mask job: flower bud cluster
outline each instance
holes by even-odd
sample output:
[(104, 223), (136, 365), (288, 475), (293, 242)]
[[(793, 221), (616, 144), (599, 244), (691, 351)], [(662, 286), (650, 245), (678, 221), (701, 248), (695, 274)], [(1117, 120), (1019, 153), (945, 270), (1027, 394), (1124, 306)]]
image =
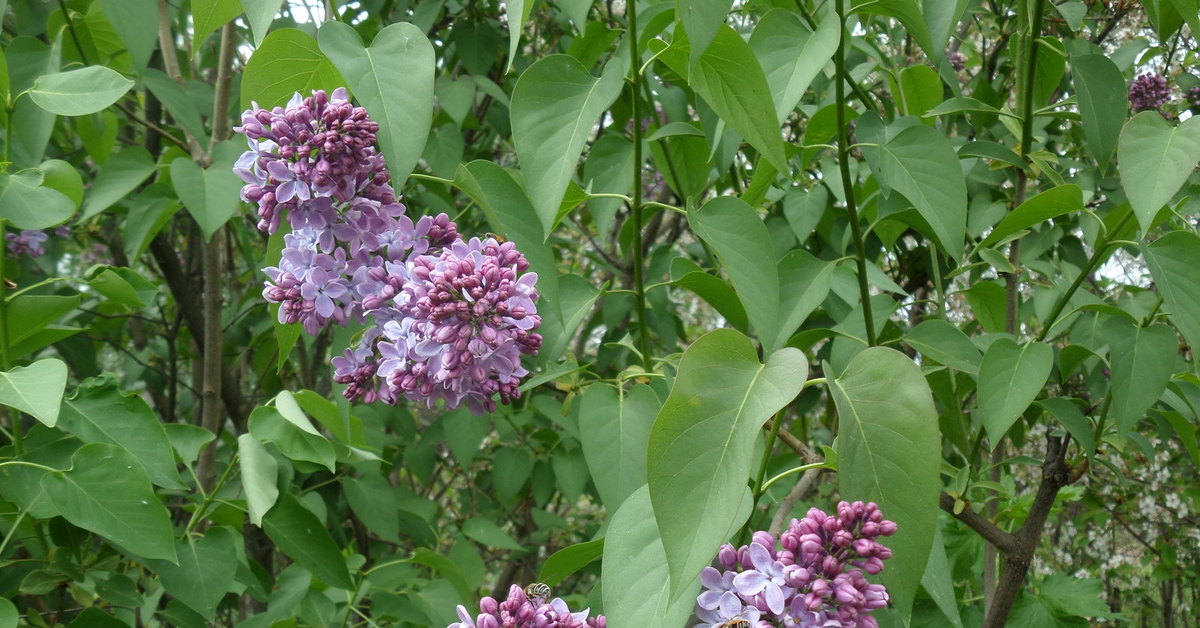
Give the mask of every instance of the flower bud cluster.
[(1131, 106), (1135, 112), (1150, 110), (1156, 110), (1167, 101), (1170, 91), (1166, 80), (1163, 76), (1156, 74), (1144, 74), (1134, 79), (1127, 94)]
[(884, 585), (869, 583), (865, 576), (879, 574), (892, 552), (877, 539), (896, 533), (896, 523), (884, 519), (876, 503), (840, 502), (835, 516), (813, 507), (803, 519), (794, 519), (779, 539), (764, 531), (755, 532), (749, 545), (736, 548), (727, 544), (718, 552), (717, 561), (721, 568), (706, 567), (700, 576), (704, 591), (698, 596), (695, 614), (702, 621), (693, 628), (710, 628), (734, 619), (744, 619), (757, 628), (790, 627), (876, 628), (877, 624), (870, 611), (887, 606), (889, 597)]
[(540, 598), (530, 598), (518, 585), (512, 585), (509, 590), (507, 599), (500, 602), (490, 597), (483, 597), (480, 602), (480, 613), (473, 618), (464, 606), (458, 605), (457, 612), (461, 621), (448, 625), (449, 628), (607, 628), (605, 616), (588, 617), (590, 610), (572, 613), (562, 599), (558, 598), (547, 600)]
[(451, 409), (465, 402), (475, 413), (495, 409), (495, 395), (504, 404), (519, 396), (518, 379), (528, 372), (520, 366), (520, 356), (535, 354), (539, 347), (536, 274), (526, 272), (529, 264), (512, 243), (462, 238), (446, 214), (410, 219), (389, 183), (390, 176), (375, 146), (377, 127), (363, 108), (350, 105), (344, 89), (327, 96), (322, 90), (303, 100), (298, 94), (283, 108), (244, 111), (239, 131), (247, 136), (250, 148), (238, 161), (234, 170), (245, 182), (242, 199), (258, 204), (259, 229), (273, 233), (286, 215), (291, 231), (283, 236), (284, 247), (278, 265), (265, 268), (264, 299), (279, 304), (279, 322), (300, 325), (312, 336), (331, 324), (369, 323), (360, 343), (332, 361), (335, 381), (346, 384), (345, 396), (354, 401), (397, 403), (404, 398), (431, 406), (441, 399)]

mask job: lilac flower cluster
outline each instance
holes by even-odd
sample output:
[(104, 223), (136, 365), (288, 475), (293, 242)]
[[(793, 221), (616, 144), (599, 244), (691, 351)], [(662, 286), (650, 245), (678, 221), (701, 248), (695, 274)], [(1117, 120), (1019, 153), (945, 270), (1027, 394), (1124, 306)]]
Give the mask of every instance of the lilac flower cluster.
[(1144, 74), (1136, 78), (1132, 83), (1128, 93), (1128, 98), (1131, 106), (1135, 112), (1150, 110), (1156, 110), (1169, 99), (1170, 91), (1166, 80), (1163, 76), (1156, 74)]
[(285, 108), (253, 108), (243, 113), (241, 126), (235, 129), (247, 136), (250, 148), (237, 162), (234, 170), (245, 182), (241, 198), (258, 205), (259, 229), (274, 234), (285, 215), (292, 230), (283, 236), (284, 247), (278, 264), (264, 269), (268, 277), (263, 293), (265, 300), (279, 304), (279, 322), (300, 324), (312, 336), (330, 324), (371, 323), (358, 346), (333, 359), (334, 380), (347, 385), (345, 394), (350, 400), (397, 402), (404, 398), (432, 406), (440, 399), (451, 409), (465, 402), (475, 413), (495, 409), (494, 395), (504, 404), (519, 396), (518, 379), (528, 372), (520, 366), (521, 355), (534, 355), (539, 348), (536, 276), (512, 243), (460, 238), (455, 224), (444, 214), (412, 220), (396, 197), (384, 161), (375, 148), (377, 124), (369, 119), (365, 109), (353, 106), (341, 88), (328, 96), (320, 90), (304, 100), (297, 93)]
[(8, 252), (14, 256), (26, 254), (32, 257), (38, 257), (45, 254), (44, 244), (49, 237), (46, 232), (38, 230), (22, 230), (18, 233), (6, 232), (5, 236)]
[(448, 625), (449, 628), (607, 628), (605, 616), (588, 617), (589, 610), (572, 613), (564, 601), (559, 598), (548, 600), (537, 597), (529, 597), (518, 585), (511, 585), (506, 601), (498, 602), (490, 597), (484, 597), (480, 602), (480, 613), (473, 619), (465, 607), (460, 605), (456, 608), (461, 621)]
[(737, 548), (727, 544), (721, 548), (717, 560), (723, 570), (707, 566), (699, 576), (704, 589), (698, 597), (695, 614), (702, 621), (693, 628), (710, 628), (735, 619), (747, 620), (756, 628), (781, 627), (877, 628), (876, 620), (868, 613), (888, 605), (888, 595), (884, 585), (868, 583), (864, 574), (879, 574), (892, 552), (877, 539), (896, 533), (896, 523), (884, 519), (876, 503), (839, 502), (837, 515), (830, 515), (813, 507), (803, 519), (794, 519), (780, 538), (778, 548), (774, 536), (764, 531), (755, 532), (750, 545)]
[(1200, 114), (1200, 86), (1193, 87), (1186, 92), (1186, 99), (1190, 107), (1194, 113)]

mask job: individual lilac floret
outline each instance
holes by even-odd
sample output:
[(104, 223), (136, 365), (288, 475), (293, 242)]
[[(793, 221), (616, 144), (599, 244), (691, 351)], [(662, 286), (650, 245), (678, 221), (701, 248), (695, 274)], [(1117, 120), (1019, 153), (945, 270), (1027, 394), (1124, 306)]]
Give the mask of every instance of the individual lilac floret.
[(511, 242), (472, 238), (469, 242), (458, 240), (438, 253), (417, 256), (404, 265), (389, 265), (389, 279), (397, 288), (390, 305), (368, 312), (384, 322), (380, 351), (387, 353), (377, 370), (394, 398), (405, 397), (431, 406), (440, 399), (453, 409), (465, 402), (473, 412), (495, 411), (494, 395), (506, 404), (519, 397), (519, 379), (528, 373), (521, 365), (521, 355), (536, 355), (543, 338), (536, 332), (541, 320), (537, 312), (536, 273), (526, 272), (529, 264)]
[(461, 621), (450, 624), (448, 628), (607, 628), (606, 619), (601, 615), (589, 617), (589, 609), (573, 613), (562, 599), (555, 598), (548, 601), (540, 599), (530, 599), (518, 585), (512, 585), (509, 590), (507, 599), (499, 602), (491, 597), (482, 598), (479, 605), (480, 613), (473, 617), (463, 605), (457, 606), (457, 613)]
[(1196, 86), (1188, 90), (1186, 94), (1186, 99), (1190, 107), (1194, 113), (1200, 114), (1200, 86)]
[(891, 557), (891, 550), (879, 543), (878, 538), (896, 533), (896, 524), (884, 519), (875, 503), (841, 502), (836, 515), (829, 515), (818, 509), (811, 509), (803, 519), (794, 520), (778, 541), (767, 532), (756, 532), (750, 545), (737, 548), (725, 544), (718, 553), (717, 562), (725, 571), (707, 567), (701, 574), (702, 592), (697, 599), (695, 615), (701, 621), (693, 628), (707, 628), (735, 618), (747, 620), (756, 626), (855, 628), (874, 628), (878, 625), (869, 612), (887, 606), (888, 594), (883, 585), (868, 583), (865, 574), (877, 575), (883, 568), (883, 561)]
[(948, 54), (947, 58), (955, 72), (961, 72), (965, 69), (966, 57), (960, 52), (955, 51)]
[(1156, 110), (1168, 99), (1170, 92), (1166, 79), (1162, 76), (1157, 74), (1144, 74), (1136, 78), (1131, 85), (1128, 94), (1128, 98), (1131, 106), (1135, 112), (1150, 110)]
[(32, 257), (38, 257), (44, 254), (45, 250), (43, 244), (48, 240), (48, 234), (42, 231), (36, 230), (23, 230), (18, 233), (7, 232), (5, 235), (8, 251), (15, 256), (26, 254)]

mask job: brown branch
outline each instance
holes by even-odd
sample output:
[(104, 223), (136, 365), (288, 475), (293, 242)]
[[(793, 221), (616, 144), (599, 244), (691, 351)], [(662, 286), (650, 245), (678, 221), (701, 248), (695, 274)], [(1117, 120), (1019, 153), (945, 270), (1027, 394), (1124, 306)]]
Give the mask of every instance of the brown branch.
[(977, 533), (993, 546), (1005, 553), (1016, 553), (1019, 549), (1019, 540), (1017, 536), (998, 527), (987, 518), (977, 513), (968, 506), (956, 514), (954, 510), (956, 500), (943, 491), (940, 495), (939, 507)]

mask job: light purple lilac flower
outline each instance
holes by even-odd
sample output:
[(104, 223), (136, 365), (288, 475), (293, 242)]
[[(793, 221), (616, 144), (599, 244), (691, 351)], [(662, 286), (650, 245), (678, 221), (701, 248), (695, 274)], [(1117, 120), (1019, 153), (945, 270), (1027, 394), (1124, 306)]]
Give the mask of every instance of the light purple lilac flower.
[(755, 532), (751, 544), (737, 548), (725, 544), (718, 553), (717, 562), (721, 569), (708, 567), (699, 576), (704, 589), (697, 599), (695, 615), (701, 621), (692, 628), (707, 628), (739, 617), (757, 628), (780, 627), (876, 628), (877, 624), (870, 611), (887, 606), (889, 597), (883, 585), (867, 582), (865, 574), (877, 575), (892, 552), (877, 540), (895, 533), (896, 523), (884, 519), (875, 503), (839, 502), (837, 515), (830, 515), (813, 507), (803, 519), (794, 519), (778, 541), (767, 532)]
[(35, 230), (23, 230), (18, 233), (7, 232), (5, 235), (8, 251), (15, 256), (26, 254), (32, 257), (39, 257), (45, 253), (44, 244), (48, 239), (48, 234), (43, 231)]
[(258, 204), (259, 228), (272, 234), (286, 218), (292, 230), (284, 236), (279, 264), (263, 269), (268, 278), (262, 294), (267, 301), (279, 304), (279, 322), (300, 325), (313, 336), (330, 324), (365, 323), (369, 325), (359, 344), (333, 360), (334, 380), (347, 385), (344, 395), (351, 400), (397, 402), (406, 399), (432, 406), (440, 400), (452, 409), (465, 402), (474, 413), (495, 410), (495, 397), (506, 404), (519, 397), (518, 380), (528, 372), (521, 366), (521, 355), (535, 355), (539, 347), (536, 276), (514, 245), (490, 239), (464, 241), (447, 214), (410, 219), (389, 183), (390, 176), (375, 146), (376, 123), (370, 121), (364, 108), (351, 106), (343, 89), (328, 96), (319, 90), (303, 100), (298, 93), (285, 108), (247, 110), (238, 129), (247, 136), (250, 148), (233, 167), (245, 182), (242, 198)]
[(1133, 81), (1128, 93), (1128, 98), (1131, 106), (1135, 112), (1150, 110), (1156, 110), (1168, 99), (1170, 92), (1166, 79), (1160, 75), (1151, 73), (1139, 76)]
[(500, 602), (490, 597), (482, 598), (479, 605), (481, 613), (473, 617), (463, 605), (457, 606), (457, 612), (461, 621), (450, 624), (448, 628), (607, 628), (606, 619), (601, 615), (589, 617), (589, 609), (573, 613), (562, 599), (556, 598), (547, 601), (540, 598), (530, 599), (518, 585), (512, 585), (509, 590), (507, 599)]
[(1185, 97), (1190, 107), (1194, 113), (1200, 114), (1200, 85), (1187, 90)]

